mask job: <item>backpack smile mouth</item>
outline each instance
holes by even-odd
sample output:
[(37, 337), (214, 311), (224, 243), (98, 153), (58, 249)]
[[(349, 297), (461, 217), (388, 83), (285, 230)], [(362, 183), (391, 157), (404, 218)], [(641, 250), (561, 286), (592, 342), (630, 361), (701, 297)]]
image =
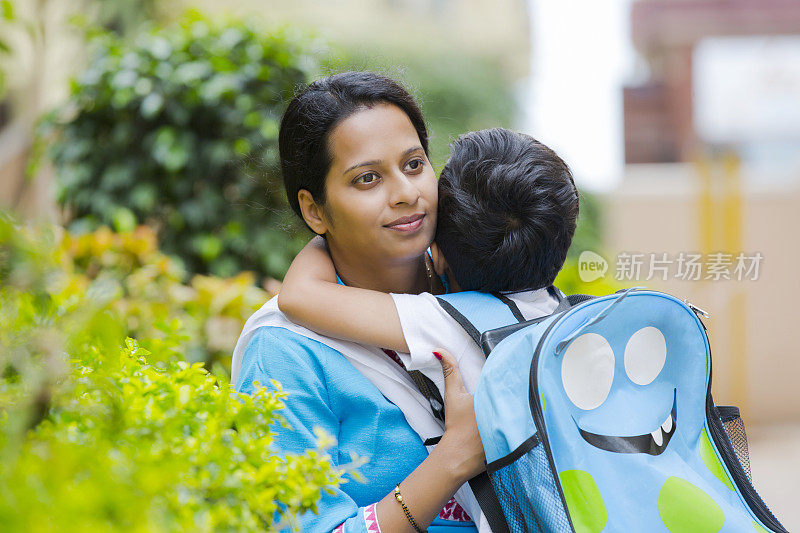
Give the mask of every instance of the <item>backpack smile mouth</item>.
[(580, 434), (586, 442), (599, 449), (616, 453), (645, 453), (656, 456), (661, 454), (666, 448), (676, 428), (676, 388), (673, 394), (673, 405), (664, 422), (652, 432), (648, 434), (633, 436), (610, 436), (597, 434), (586, 431), (578, 427)]

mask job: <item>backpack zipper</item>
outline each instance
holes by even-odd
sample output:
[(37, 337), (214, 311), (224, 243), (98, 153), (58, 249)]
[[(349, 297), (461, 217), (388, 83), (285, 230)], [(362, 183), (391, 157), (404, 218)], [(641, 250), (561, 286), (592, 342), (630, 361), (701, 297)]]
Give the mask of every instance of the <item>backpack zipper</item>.
[(696, 306), (690, 302), (689, 303), (688, 299), (684, 299), (682, 300), (696, 315), (700, 315), (705, 318), (710, 318), (710, 314), (706, 311)]

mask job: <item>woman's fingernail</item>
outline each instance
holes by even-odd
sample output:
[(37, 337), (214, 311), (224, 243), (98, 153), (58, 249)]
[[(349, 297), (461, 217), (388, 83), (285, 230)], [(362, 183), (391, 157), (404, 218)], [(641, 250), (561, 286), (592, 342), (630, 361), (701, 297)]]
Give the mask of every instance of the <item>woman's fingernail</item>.
[(440, 361), (442, 361), (442, 356), (439, 352), (433, 351), (433, 355)]

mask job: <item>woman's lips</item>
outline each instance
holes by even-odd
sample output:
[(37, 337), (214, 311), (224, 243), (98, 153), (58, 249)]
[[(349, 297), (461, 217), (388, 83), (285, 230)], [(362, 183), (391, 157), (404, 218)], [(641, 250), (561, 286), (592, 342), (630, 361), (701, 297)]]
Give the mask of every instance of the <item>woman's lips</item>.
[(399, 218), (384, 226), (393, 230), (406, 233), (415, 231), (421, 227), (425, 215), (421, 213)]

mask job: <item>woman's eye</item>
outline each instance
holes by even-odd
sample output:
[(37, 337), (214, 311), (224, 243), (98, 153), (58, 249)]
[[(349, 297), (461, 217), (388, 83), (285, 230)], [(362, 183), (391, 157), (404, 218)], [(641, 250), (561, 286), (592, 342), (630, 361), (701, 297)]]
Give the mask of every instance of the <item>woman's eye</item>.
[(372, 172), (361, 175), (352, 182), (355, 184), (362, 184), (367, 185), (371, 184), (375, 182), (379, 179), (378, 175)]
[(405, 165), (412, 171), (417, 171), (421, 169), (424, 165), (424, 161), (422, 159), (418, 158), (410, 161)]

